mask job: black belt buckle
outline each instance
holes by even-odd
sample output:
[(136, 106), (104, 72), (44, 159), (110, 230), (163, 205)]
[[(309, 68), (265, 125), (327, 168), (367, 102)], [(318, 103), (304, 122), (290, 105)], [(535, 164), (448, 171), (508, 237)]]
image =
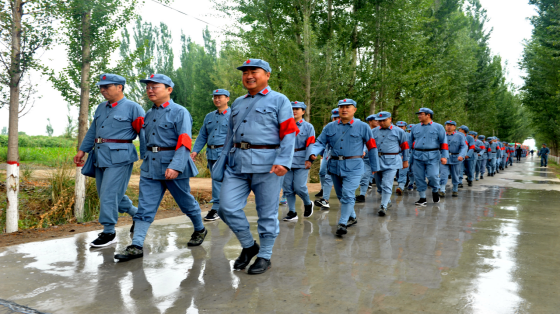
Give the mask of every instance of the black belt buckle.
[(103, 138), (99, 137), (95, 139), (95, 143), (98, 144), (103, 143)]
[(160, 147), (151, 147), (151, 152), (156, 153), (160, 152)]
[(240, 144), (240, 148), (243, 150), (245, 150), (250, 149), (251, 145), (250, 143), (245, 142), (241, 142)]

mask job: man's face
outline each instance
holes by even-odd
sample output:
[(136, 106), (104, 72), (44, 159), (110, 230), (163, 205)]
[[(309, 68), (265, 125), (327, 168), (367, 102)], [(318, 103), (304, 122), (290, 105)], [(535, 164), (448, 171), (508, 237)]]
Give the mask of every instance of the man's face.
[(386, 129), (384, 128), (389, 128), (392, 122), (392, 118), (388, 118), (383, 120), (378, 120), (377, 122), (379, 123), (380, 127)]
[(261, 68), (250, 67), (244, 69), (243, 72), (242, 79), (244, 87), (248, 90), (259, 91), (263, 89), (268, 85), (268, 81), (270, 77), (270, 73), (265, 71)]
[(456, 130), (456, 126), (451, 124), (446, 124), (445, 128), (448, 133), (451, 133), (455, 131)]
[(378, 127), (379, 125), (378, 120), (377, 122), (374, 118), (373, 120), (368, 121), (370, 128), (371, 129)]
[(227, 106), (227, 105), (229, 101), (229, 97), (228, 97), (224, 95), (214, 95), (213, 97), (213, 101), (214, 105), (218, 108), (222, 107)]
[(404, 131), (406, 131), (407, 127), (403, 126), (400, 126), (398, 127)]
[(293, 108), (293, 114), (294, 118), (298, 121), (302, 119), (304, 112), (305, 111), (301, 108)]
[(351, 105), (342, 105), (340, 106), (339, 107), (339, 114), (341, 119), (351, 119), (354, 115), (357, 109), (355, 106)]
[(339, 119), (340, 118), (334, 117), (332, 119), (333, 122)]
[(422, 112), (422, 113), (417, 114), (417, 116), (419, 120), (421, 123), (425, 123), (429, 121), (430, 117), (428, 114)]
[(157, 104), (159, 100), (160, 101), (169, 98), (170, 95), (173, 89), (170, 87), (166, 88), (164, 84), (160, 83), (152, 82), (148, 82), (146, 86), (146, 90), (148, 98), (153, 102)]
[(106, 85), (101, 85), (99, 86), (100, 92), (106, 100), (115, 100), (122, 92), (122, 85), (108, 84)]

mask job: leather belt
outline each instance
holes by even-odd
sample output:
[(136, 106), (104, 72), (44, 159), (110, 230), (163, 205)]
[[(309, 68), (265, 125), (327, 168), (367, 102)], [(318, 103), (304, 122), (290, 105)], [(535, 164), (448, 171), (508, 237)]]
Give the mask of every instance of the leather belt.
[(336, 160), (344, 160), (351, 159), (362, 158), (362, 156), (360, 155), (358, 156), (332, 156), (329, 158)]
[(154, 153), (156, 153), (162, 151), (173, 151), (177, 148), (173, 147), (147, 147), (148, 150)]
[(279, 145), (253, 145), (249, 143), (245, 142), (240, 142), (242, 143), (234, 143), (234, 147), (239, 148), (243, 149), (241, 150), (254, 149), (276, 149), (280, 147)]
[(104, 139), (99, 137), (95, 139), (95, 143), (97, 144), (104, 143), (132, 143), (133, 141), (134, 140), (129, 140), (111, 139)]
[(461, 153), (448, 153), (451, 155), (458, 155)]
[(304, 151), (308, 148), (305, 147), (303, 148), (298, 148), (294, 149), (294, 152), (303, 151)]
[(399, 155), (400, 153), (401, 152), (397, 153), (386, 153), (378, 152), (378, 156), (389, 155)]
[(418, 151), (424, 152), (433, 151), (438, 151), (441, 150), (436, 148), (434, 149), (418, 149), (416, 148), (413, 150)]
[(220, 148), (224, 146), (225, 145), (208, 145), (208, 148), (213, 149)]

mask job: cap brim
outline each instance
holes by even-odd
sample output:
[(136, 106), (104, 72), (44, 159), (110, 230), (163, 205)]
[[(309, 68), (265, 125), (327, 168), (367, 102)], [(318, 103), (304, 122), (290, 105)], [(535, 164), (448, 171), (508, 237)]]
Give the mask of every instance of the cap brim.
[(340, 103), (342, 104), (338, 104), (338, 107), (345, 105), (351, 105), (357, 107), (357, 106), (352, 103)]
[(96, 86), (103, 85), (114, 84), (125, 85), (125, 83), (118, 82), (112, 81), (100, 81), (96, 83)]
[(272, 72), (269, 70), (259, 66), (249, 65), (242, 65), (244, 66), (237, 67), (237, 70), (243, 71), (246, 68), (260, 68), (264, 70), (266, 72)]
[(384, 120), (392, 117), (379, 117), (381, 118), (376, 117), (375, 120), (378, 121)]
[(161, 82), (160, 82), (148, 79), (141, 79), (140, 82), (143, 83), (147, 83), (151, 82), (158, 83), (163, 83)]

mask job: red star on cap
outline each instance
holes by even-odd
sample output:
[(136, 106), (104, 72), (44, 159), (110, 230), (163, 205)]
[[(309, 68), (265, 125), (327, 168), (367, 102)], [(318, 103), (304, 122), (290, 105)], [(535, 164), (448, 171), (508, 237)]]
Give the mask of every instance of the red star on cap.
[(214, 91), (217, 92), (219, 92), (219, 90)]
[(296, 104), (299, 102), (295, 101), (295, 105)]
[(343, 102), (346, 102), (346, 99), (344, 99)]
[(246, 64), (248, 64), (252, 61), (248, 60), (247, 59)]
[(154, 77), (154, 74), (153, 74), (149, 77), (152, 78)]
[(102, 79), (105, 80), (106, 78), (106, 76), (103, 76)]

